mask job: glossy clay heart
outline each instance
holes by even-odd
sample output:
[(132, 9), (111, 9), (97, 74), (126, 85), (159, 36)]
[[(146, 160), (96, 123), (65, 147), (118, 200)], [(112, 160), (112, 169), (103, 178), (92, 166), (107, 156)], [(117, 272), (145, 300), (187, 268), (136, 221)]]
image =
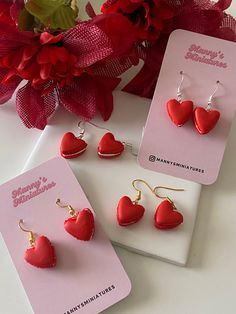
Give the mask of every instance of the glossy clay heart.
[(193, 102), (191, 101), (184, 101), (180, 103), (180, 102), (175, 99), (172, 99), (167, 102), (167, 111), (171, 119), (176, 126), (180, 127), (187, 122), (190, 118), (192, 114), (193, 110)]
[(176, 210), (174, 210), (173, 205), (170, 201), (166, 200), (164, 200), (157, 208), (154, 219), (154, 223), (156, 228), (161, 229), (171, 229), (176, 228), (179, 224), (183, 223), (183, 217), (181, 213)]
[(44, 236), (41, 236), (37, 238), (35, 242), (35, 246), (26, 250), (24, 257), (27, 262), (32, 265), (41, 268), (50, 268), (55, 266), (56, 264), (56, 257), (54, 248), (48, 238)]
[(66, 220), (65, 219), (64, 226), (65, 230), (74, 237), (79, 240), (88, 241), (92, 238), (95, 230), (95, 225), (94, 218), (93, 214), (90, 209), (86, 208), (77, 213), (77, 215)]
[(119, 224), (119, 225), (124, 226), (130, 225), (135, 223), (139, 221), (143, 216), (145, 211), (144, 207), (138, 204), (134, 204), (128, 196), (123, 196), (120, 200), (117, 207), (117, 220)]
[(66, 133), (65, 133), (62, 139), (60, 149), (61, 156), (67, 159), (70, 159), (75, 158), (79, 156), (86, 151), (87, 144), (84, 140), (77, 138), (76, 137), (73, 133), (69, 132), (68, 132)]
[(197, 107), (194, 111), (193, 117), (193, 121), (197, 130), (200, 134), (206, 134), (212, 130), (214, 128), (218, 121), (220, 117), (220, 112), (215, 110), (210, 110), (208, 111), (202, 107)]
[(105, 134), (100, 141), (98, 147), (98, 153), (99, 157), (104, 158), (111, 158), (119, 156), (124, 150), (124, 144), (119, 141), (117, 141), (112, 133), (109, 132)]

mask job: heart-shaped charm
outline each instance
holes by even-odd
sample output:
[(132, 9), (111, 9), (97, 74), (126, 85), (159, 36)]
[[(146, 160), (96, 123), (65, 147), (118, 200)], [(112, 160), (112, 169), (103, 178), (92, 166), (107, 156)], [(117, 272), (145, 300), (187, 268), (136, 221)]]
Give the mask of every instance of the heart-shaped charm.
[(77, 213), (75, 217), (72, 217), (66, 220), (65, 219), (64, 226), (65, 230), (74, 237), (79, 240), (88, 241), (92, 238), (95, 230), (95, 225), (94, 218), (93, 214), (90, 209), (86, 208)]
[(157, 207), (154, 219), (154, 223), (156, 228), (161, 229), (171, 229), (176, 228), (179, 224), (183, 223), (183, 217), (181, 213), (174, 209), (173, 203), (172, 203), (168, 200), (163, 200), (160, 205)]
[(116, 140), (113, 134), (109, 132), (105, 134), (100, 141), (98, 147), (98, 154), (100, 158), (111, 158), (119, 156), (124, 150), (124, 144), (121, 142)]
[(212, 130), (214, 128), (218, 121), (220, 117), (220, 112), (216, 110), (208, 110), (208, 111), (202, 107), (198, 107), (194, 110), (193, 117), (193, 121), (197, 130), (200, 134), (206, 134)]
[(186, 101), (180, 102), (175, 99), (172, 99), (167, 102), (167, 111), (171, 119), (176, 126), (180, 127), (187, 122), (192, 115), (193, 109), (193, 102), (191, 101)]
[(37, 267), (42, 268), (50, 268), (55, 266), (56, 264), (56, 257), (54, 248), (48, 238), (44, 236), (41, 236), (36, 239), (34, 247), (27, 249), (24, 256), (25, 260), (30, 264)]
[(83, 140), (79, 138), (77, 138), (73, 133), (69, 132), (68, 132), (64, 134), (64, 135), (61, 142), (60, 149), (61, 156), (67, 159), (70, 159), (75, 158), (79, 156), (85, 152), (87, 145), (87, 143)]
[(144, 208), (144, 207), (138, 204), (133, 203), (129, 197), (127, 196), (123, 196), (120, 200), (117, 207), (117, 220), (120, 226), (125, 226), (133, 224), (137, 222), (143, 217), (145, 209)]

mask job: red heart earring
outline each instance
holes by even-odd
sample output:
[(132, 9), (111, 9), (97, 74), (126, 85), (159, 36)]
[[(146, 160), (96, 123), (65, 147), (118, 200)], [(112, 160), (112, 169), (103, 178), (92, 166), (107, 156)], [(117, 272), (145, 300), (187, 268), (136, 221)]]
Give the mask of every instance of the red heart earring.
[(182, 101), (182, 86), (184, 78), (184, 72), (180, 70), (181, 80), (181, 81), (179, 86), (177, 90), (177, 99), (172, 99), (168, 101), (166, 105), (168, 114), (173, 123), (177, 126), (180, 127), (186, 123), (189, 120), (192, 115), (193, 109), (193, 102), (188, 100), (189, 101)]
[(23, 222), (22, 218), (18, 224), (21, 230), (28, 233), (29, 235), (29, 240), (31, 247), (25, 251), (24, 258), (26, 262), (36, 267), (41, 268), (48, 268), (55, 267), (56, 263), (56, 258), (55, 251), (53, 246), (47, 237), (43, 236), (39, 236), (36, 240), (33, 233), (31, 230), (27, 230), (22, 227)]
[(68, 233), (74, 237), (79, 240), (88, 241), (93, 237), (95, 231), (95, 227), (94, 216), (91, 210), (87, 208), (85, 208), (77, 212), (75, 210), (71, 205), (65, 205), (61, 204), (60, 199), (57, 199), (56, 203), (59, 207), (63, 208), (67, 208), (71, 217), (65, 220), (64, 223), (64, 228)]
[(133, 148), (132, 144), (124, 142), (117, 140), (110, 130), (104, 127), (102, 127), (94, 123), (90, 122), (87, 122), (91, 125), (99, 129), (108, 131), (103, 136), (99, 142), (97, 151), (100, 158), (103, 158), (108, 159), (117, 157), (121, 155), (126, 147), (129, 147), (131, 150), (131, 154), (135, 156), (136, 158), (137, 154), (133, 152)]
[(68, 132), (64, 134), (62, 140), (61, 139), (60, 152), (61, 156), (67, 159), (72, 159), (77, 157), (81, 155), (85, 152), (87, 147), (87, 143), (82, 139), (84, 137), (85, 129), (81, 127), (81, 123), (84, 121), (80, 121), (78, 125), (80, 132), (78, 137), (75, 136), (72, 132)]
[(213, 93), (209, 98), (208, 104), (206, 108), (200, 107), (198, 107), (194, 110), (193, 115), (193, 121), (195, 125), (197, 131), (201, 134), (206, 134), (210, 132), (216, 125), (220, 117), (220, 112), (216, 110), (212, 110), (212, 101), (214, 96), (218, 89), (220, 81), (215, 82), (217, 85)]
[(175, 228), (182, 223), (183, 223), (183, 215), (179, 212), (174, 203), (169, 197), (164, 197), (159, 195), (158, 193), (158, 189), (165, 189), (175, 191), (185, 191), (182, 189), (177, 189), (166, 187), (158, 186), (154, 188), (155, 195), (159, 198), (164, 199), (159, 205), (156, 210), (154, 217), (154, 224), (156, 228), (161, 229), (165, 229), (165, 230), (169, 229), (173, 229)]
[(120, 226), (127, 226), (138, 222), (143, 217), (145, 210), (143, 206), (138, 204), (138, 203), (141, 199), (141, 191), (135, 187), (135, 182), (138, 180), (133, 180), (132, 184), (136, 191), (137, 191), (135, 200), (133, 202), (128, 196), (124, 196), (119, 200), (117, 208), (117, 221)]
[(107, 132), (101, 139), (98, 145), (98, 156), (101, 158), (112, 158), (120, 156), (124, 150), (125, 146), (125, 143), (123, 143), (120, 141), (116, 140), (114, 136), (111, 132)]

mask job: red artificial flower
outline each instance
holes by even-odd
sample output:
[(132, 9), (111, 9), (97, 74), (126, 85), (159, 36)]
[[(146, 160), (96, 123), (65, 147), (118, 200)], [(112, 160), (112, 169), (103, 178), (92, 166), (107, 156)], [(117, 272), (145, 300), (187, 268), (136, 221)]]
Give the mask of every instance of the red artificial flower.
[(12, 18), (10, 10), (12, 5), (12, 3), (10, 2), (0, 2), (0, 22), (3, 22), (11, 25), (15, 25), (15, 23)]
[[(220, 0), (216, 1), (204, 0), (200, 1), (194, 0), (181, 1), (165, 0), (166, 2), (175, 13), (175, 15), (170, 26), (165, 33), (162, 32), (158, 40), (152, 45), (145, 47), (141, 50), (140, 58), (143, 58), (144, 64), (142, 68), (139, 72), (123, 89), (126, 92), (134, 94), (143, 97), (152, 98), (155, 90), (158, 76), (160, 71), (170, 33), (177, 29), (183, 29), (195, 32), (236, 42), (236, 20), (231, 16), (227, 14), (224, 10), (228, 9), (231, 4), (232, 0)], [(114, 2), (113, 0), (109, 2)]]
[[(0, 32), (5, 35), (0, 37), (0, 105), (9, 100), (17, 87), (22, 80), (27, 80), (27, 84), (18, 90), (16, 96), (16, 108), (19, 115), (27, 127), (34, 127), (42, 129), (47, 125), (47, 120), (54, 111), (57, 103), (62, 105), (71, 112), (87, 120), (92, 119), (98, 110), (106, 121), (112, 113), (113, 105), (112, 92), (121, 80), (115, 76), (123, 72), (132, 65), (132, 61), (121, 63), (119, 59), (132, 51), (135, 39), (133, 33), (133, 26), (126, 18), (119, 14), (110, 14), (105, 22), (101, 17), (92, 21), (79, 23), (74, 27), (63, 33), (54, 35), (47, 32), (37, 34), (27, 31), (20, 31), (16, 28), (6, 23), (0, 23)], [(125, 45), (122, 44), (125, 32), (129, 33)], [(120, 36), (117, 30), (117, 25), (120, 29)], [(115, 66), (111, 61), (112, 57), (115, 61)], [(115, 27), (117, 31), (110, 32)]]
[(135, 26), (137, 39), (142, 41), (146, 40), (152, 42), (157, 40), (161, 32), (165, 31), (165, 29), (170, 20), (173, 18), (174, 14), (173, 10), (164, 2), (160, 0), (107, 0), (102, 6), (101, 11), (104, 13), (108, 13), (115, 12), (120, 13), (128, 17), (131, 22)]
[(3, 1), (0, 1), (0, 21), (12, 26), (16, 26), (17, 21), (19, 13), (22, 8), (24, 4), (24, 0), (7, 0)]

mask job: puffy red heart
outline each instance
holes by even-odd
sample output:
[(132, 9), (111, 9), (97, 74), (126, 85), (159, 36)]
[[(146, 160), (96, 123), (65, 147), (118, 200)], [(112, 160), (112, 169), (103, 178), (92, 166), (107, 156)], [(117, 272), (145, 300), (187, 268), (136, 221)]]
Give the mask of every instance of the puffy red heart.
[(183, 217), (181, 213), (176, 210), (174, 210), (174, 207), (172, 203), (168, 200), (163, 200), (160, 205), (157, 207), (154, 219), (154, 223), (156, 228), (161, 229), (171, 229), (176, 228), (179, 224), (183, 223)]
[(95, 230), (95, 225), (94, 218), (93, 214), (90, 209), (86, 208), (77, 213), (77, 215), (66, 220), (65, 219), (64, 226), (65, 230), (74, 237), (79, 240), (88, 241), (92, 238)]
[(145, 211), (144, 207), (138, 204), (134, 204), (128, 196), (123, 196), (120, 200), (117, 207), (117, 220), (119, 224), (119, 225), (124, 226), (130, 225), (135, 223), (139, 221), (143, 216)]
[(202, 107), (198, 107), (194, 110), (193, 117), (193, 121), (197, 130), (200, 134), (206, 134), (212, 130), (214, 128), (218, 121), (220, 117), (220, 112), (216, 110), (208, 110), (208, 111)]
[(124, 150), (124, 144), (121, 142), (116, 140), (113, 134), (109, 132), (105, 134), (100, 141), (98, 147), (98, 154), (100, 158), (111, 158), (119, 156)]
[(193, 110), (193, 102), (191, 101), (184, 101), (180, 103), (180, 102), (175, 99), (172, 99), (167, 102), (167, 111), (171, 119), (176, 126), (180, 127), (188, 121), (192, 114)]
[(35, 242), (35, 246), (26, 250), (25, 253), (24, 257), (27, 262), (32, 265), (41, 268), (50, 268), (55, 266), (56, 264), (56, 257), (54, 248), (48, 238), (44, 236), (41, 236), (37, 238)]
[(60, 149), (61, 156), (67, 159), (70, 159), (75, 158), (79, 156), (85, 152), (87, 145), (87, 144), (84, 140), (77, 138), (76, 137), (73, 133), (69, 132), (68, 132), (64, 134), (64, 135), (61, 142)]

